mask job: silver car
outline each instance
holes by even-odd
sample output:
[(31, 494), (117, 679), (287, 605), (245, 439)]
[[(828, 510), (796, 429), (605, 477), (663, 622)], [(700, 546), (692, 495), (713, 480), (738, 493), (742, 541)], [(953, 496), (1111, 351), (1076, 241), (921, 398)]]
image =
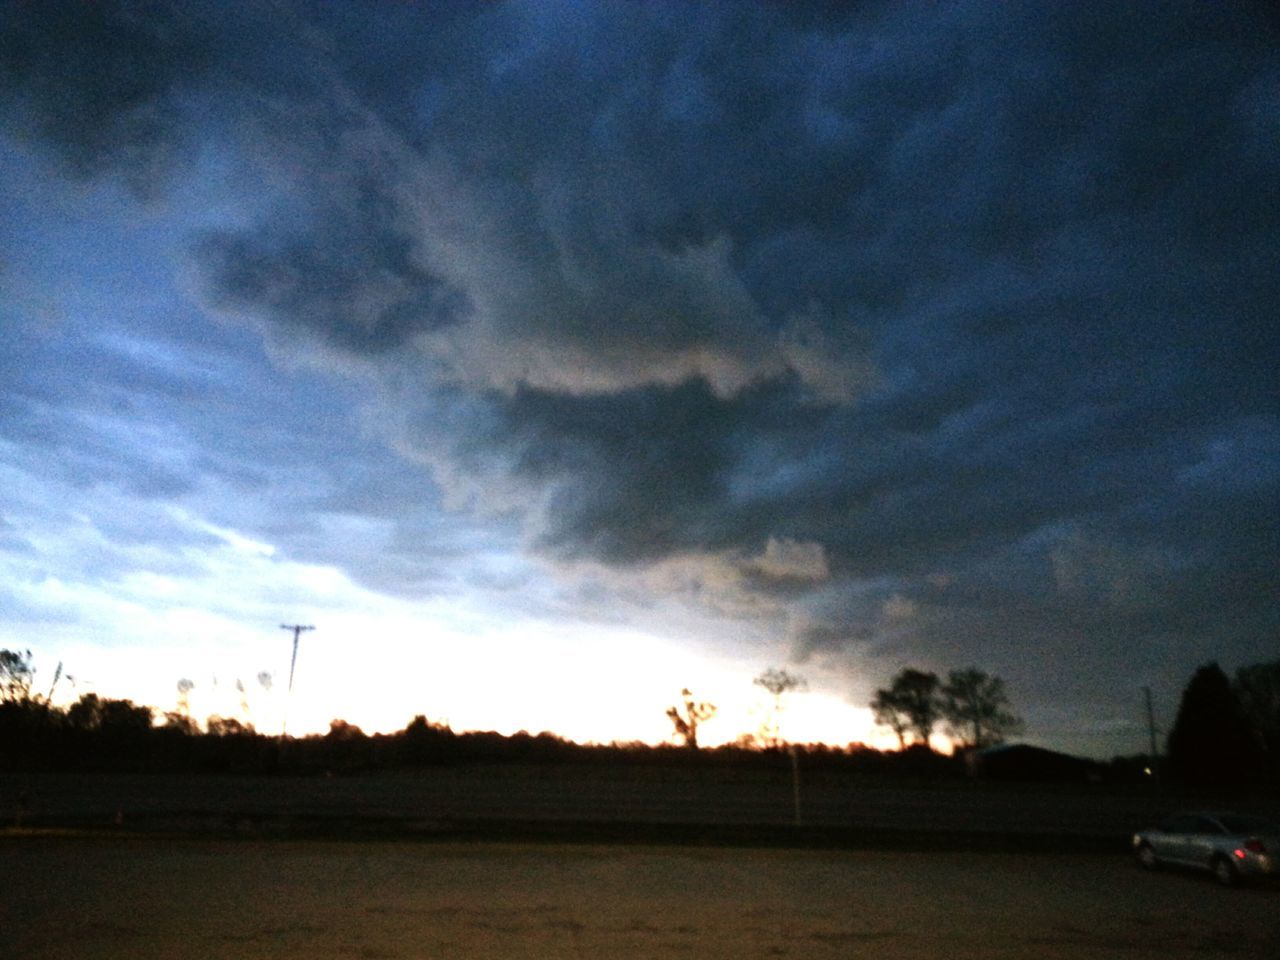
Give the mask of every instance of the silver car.
[(1174, 815), (1155, 828), (1144, 830), (1134, 835), (1132, 843), (1137, 860), (1144, 868), (1154, 870), (1165, 864), (1210, 870), (1221, 884), (1230, 885), (1243, 878), (1260, 878), (1280, 874), (1280, 826), (1266, 818), (1232, 813), (1193, 812)]

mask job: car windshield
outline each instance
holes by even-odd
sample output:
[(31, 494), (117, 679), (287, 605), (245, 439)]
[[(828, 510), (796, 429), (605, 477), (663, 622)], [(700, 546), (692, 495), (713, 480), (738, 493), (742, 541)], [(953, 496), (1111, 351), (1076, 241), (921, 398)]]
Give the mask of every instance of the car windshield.
[(1263, 817), (1229, 814), (1217, 818), (1222, 825), (1232, 834), (1249, 834), (1253, 833), (1268, 834), (1280, 834), (1280, 825)]

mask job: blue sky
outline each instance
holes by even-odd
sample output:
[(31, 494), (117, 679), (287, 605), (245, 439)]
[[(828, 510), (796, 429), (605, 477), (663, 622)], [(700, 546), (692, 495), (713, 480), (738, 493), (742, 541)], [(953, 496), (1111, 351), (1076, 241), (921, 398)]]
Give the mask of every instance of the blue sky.
[(810, 680), (793, 708), (794, 735), (843, 742), (874, 737), (864, 705), (897, 669), (980, 667), (1003, 676), (1033, 741), (1102, 755), (1144, 748), (1141, 687), (1151, 686), (1166, 725), (1190, 672), (1210, 659), (1232, 668), (1276, 657), (1280, 429), (1276, 303), (1280, 296), (1280, 62), (1276, 16), (1264, 5), (1028, 4), (694, 5), (537, 3), (484, 4), (5, 4), (0, 59), (0, 646), (32, 650), (46, 680), (61, 660), (83, 690), (173, 707), (179, 678), (192, 679), (192, 709), (282, 722), (290, 640), (280, 622), (308, 622), (289, 726), (321, 729), (337, 715), (372, 729), (397, 729), (418, 712), (468, 728), (549, 729), (581, 739), (662, 739), (665, 708), (685, 685), (724, 706), (716, 737), (730, 740), (758, 721), (750, 677), (778, 664)]

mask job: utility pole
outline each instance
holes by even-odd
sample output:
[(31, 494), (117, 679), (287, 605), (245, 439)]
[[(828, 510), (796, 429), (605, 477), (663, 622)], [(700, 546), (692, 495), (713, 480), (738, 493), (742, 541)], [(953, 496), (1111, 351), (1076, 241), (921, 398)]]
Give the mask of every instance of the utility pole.
[(798, 752), (795, 744), (789, 744), (789, 751), (792, 770), (794, 815), (794, 825), (798, 827), (802, 826), (801, 794)]
[(287, 720), (288, 702), (291, 698), (297, 656), (300, 636), (302, 632), (314, 630), (314, 625), (288, 624), (281, 624), (279, 628), (293, 632), (292, 652), (285, 713), (282, 728), (282, 738), (287, 732)]
[(1150, 752), (1152, 776), (1158, 778), (1159, 756), (1157, 746), (1156, 732), (1151, 691), (1149, 687), (1145, 686), (1142, 689), (1144, 693), (1146, 711), (1148, 723)]
[(51, 686), (45, 702), (46, 710), (51, 706), (52, 697), (59, 681), (63, 674), (63, 662), (59, 660)]

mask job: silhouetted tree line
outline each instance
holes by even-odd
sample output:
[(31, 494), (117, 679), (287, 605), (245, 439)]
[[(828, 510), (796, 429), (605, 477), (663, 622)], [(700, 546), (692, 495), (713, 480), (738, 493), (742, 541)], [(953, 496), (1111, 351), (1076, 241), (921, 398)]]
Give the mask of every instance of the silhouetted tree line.
[(1201, 666), (1191, 678), (1183, 692), (1176, 720), (1167, 740), (1168, 769), (1174, 778), (1189, 785), (1208, 787), (1268, 784), (1280, 786), (1280, 660), (1243, 667), (1230, 679), (1216, 662)]
[[(370, 735), (344, 720), (334, 719), (327, 734), (298, 737), (268, 736), (234, 718), (210, 717), (202, 730), (183, 709), (158, 716), (152, 708), (89, 693), (65, 707), (52, 704), (52, 688), (44, 696), (34, 691), (31, 653), (0, 650), (0, 772), (114, 772), (350, 774), (445, 765), (485, 763), (552, 763), (784, 768), (790, 764), (788, 750), (797, 750), (809, 771), (856, 769), (864, 773), (935, 778), (963, 773), (961, 765), (927, 751), (882, 752), (857, 743), (842, 747), (823, 745), (784, 745), (778, 737), (765, 747), (759, 738), (709, 749), (691, 750), (693, 729), (684, 731), (684, 746), (631, 743), (581, 745), (549, 733), (457, 732), (420, 714), (396, 733)], [(713, 705), (695, 702), (687, 692), (684, 719), (690, 727), (715, 713)], [(784, 690), (768, 689), (776, 696), (801, 684), (789, 677)]]
[(931, 736), (938, 721), (944, 721), (948, 733), (961, 749), (977, 749), (998, 744), (1022, 729), (1022, 721), (1011, 710), (1002, 679), (972, 667), (960, 670), (951, 670), (944, 682), (934, 673), (912, 668), (904, 668), (892, 679), (889, 688), (878, 689), (870, 705), (877, 723), (894, 730), (903, 751), (907, 748), (909, 739), (917, 746), (928, 751)]
[[(459, 732), (420, 715), (396, 733), (369, 735), (345, 720), (333, 720), (326, 734), (300, 737), (268, 736), (233, 718), (209, 717), (203, 730), (182, 710), (158, 716), (152, 708), (89, 693), (64, 708), (32, 690), (31, 654), (0, 650), (0, 772), (137, 772), (267, 774), (351, 774), (456, 764), (507, 763), (756, 767), (785, 767), (790, 761), (782, 745), (737, 744), (693, 751), (683, 746), (628, 743), (584, 746), (548, 733)], [(852, 770), (873, 774), (931, 777), (961, 775), (962, 767), (950, 759), (924, 751), (882, 752), (857, 743), (846, 747), (795, 745), (809, 771)]]
[[(233, 718), (210, 717), (203, 730), (182, 711), (157, 716), (152, 708), (89, 693), (63, 708), (32, 689), (31, 653), (0, 650), (0, 772), (115, 772), (347, 774), (459, 764), (520, 763), (785, 768), (788, 749), (797, 751), (807, 770), (928, 779), (966, 776), (962, 758), (932, 752), (923, 741), (941, 715), (953, 730), (979, 716), (972, 740), (984, 742), (982, 724), (994, 718), (1002, 733), (1017, 727), (1001, 722), (1008, 712), (1002, 686), (976, 671), (961, 671), (963, 684), (948, 680), (958, 696), (967, 690), (974, 701), (958, 713), (938, 705), (938, 679), (906, 669), (878, 696), (893, 693), (902, 729), (903, 749), (884, 752), (856, 742), (845, 746), (740, 743), (694, 751), (683, 746), (624, 743), (584, 746), (548, 733), (459, 732), (419, 714), (400, 732), (370, 735), (344, 720), (333, 720), (327, 734), (285, 738), (263, 734)], [(1167, 770), (1177, 781), (1196, 786), (1280, 785), (1280, 660), (1242, 668), (1231, 680), (1215, 662), (1201, 667), (1187, 684), (1168, 743)], [(1150, 757), (1114, 758), (1106, 777), (1114, 783), (1142, 779)]]
[[(692, 751), (682, 746), (633, 743), (582, 745), (548, 733), (456, 732), (419, 714), (402, 730), (388, 734), (367, 734), (353, 724), (335, 719), (326, 734), (284, 738), (265, 735), (233, 719), (211, 718), (203, 731), (187, 719), (171, 714), (157, 724), (152, 710), (125, 700), (110, 700), (89, 693), (65, 710), (36, 700), (0, 702), (0, 772), (92, 772), (347, 775), (380, 771), (469, 764), (508, 763), (729, 767), (785, 767), (785, 751), (729, 745)], [(807, 770), (857, 770), (864, 773), (923, 777), (960, 776), (964, 769), (942, 755), (919, 756), (915, 751), (885, 753), (856, 743), (848, 746), (797, 745)]]

